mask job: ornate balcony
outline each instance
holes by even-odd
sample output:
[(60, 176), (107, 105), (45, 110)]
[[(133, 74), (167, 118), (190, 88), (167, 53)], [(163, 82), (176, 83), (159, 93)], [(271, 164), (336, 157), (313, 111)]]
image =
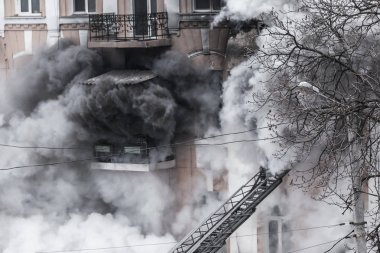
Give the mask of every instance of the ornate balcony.
[(89, 15), (89, 38), (88, 47), (93, 48), (103, 47), (114, 48), (139, 48), (152, 47), (171, 46), (171, 41), (169, 36), (168, 21), (168, 14), (165, 12), (159, 12), (155, 13), (149, 13), (145, 15), (134, 15), (98, 14), (93, 14)]

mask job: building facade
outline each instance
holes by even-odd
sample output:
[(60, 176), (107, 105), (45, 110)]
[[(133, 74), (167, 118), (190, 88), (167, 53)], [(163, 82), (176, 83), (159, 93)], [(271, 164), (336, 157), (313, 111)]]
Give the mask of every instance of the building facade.
[(225, 49), (228, 37), (228, 28), (210, 29), (210, 21), (212, 17), (221, 7), (221, 1), (211, 1), (188, 0), (184, 1), (172, 0), (137, 1), (131, 0), (53, 0), (49, 1), (43, 0), (2, 0), (0, 8), (0, 27), (1, 49), (0, 64), (2, 71), (6, 73), (18, 68), (24, 61), (38, 49), (45, 45), (53, 45), (60, 38), (67, 38), (78, 44), (87, 46), (91, 48), (121, 48), (125, 49), (148, 48), (170, 48), (185, 53), (196, 62), (208, 62), (211, 69), (220, 70), (224, 68)]
[[(221, 76), (231, 67), (225, 62), (230, 31), (228, 24), (211, 25), (213, 18), (222, 8), (223, 0), (0, 0), (0, 81), (5, 81), (16, 70), (28, 62), (35, 53), (42, 48), (58, 44), (59, 39), (68, 39), (77, 44), (99, 51), (109, 62), (110, 67), (118, 70), (127, 68), (126, 59), (143, 55), (153, 60), (164, 52), (171, 50), (185, 55), (196, 65), (203, 65)], [(176, 147), (174, 156), (156, 164), (117, 163), (108, 161), (100, 161), (94, 164), (94, 169), (113, 170), (122, 170), (128, 173), (154, 173), (174, 189), (177, 194), (177, 209), (191, 203), (191, 195), (201, 182), (209, 193), (228, 192), (228, 184), (225, 179), (214, 178), (197, 167), (196, 150), (192, 145)], [(266, 235), (257, 239), (248, 238), (236, 239), (228, 244), (227, 251), (233, 253), (241, 251), (237, 245), (240, 240), (255, 252), (282, 253), (283, 241), (277, 237), (270, 238), (267, 232), (280, 232), (284, 227), (278, 211), (274, 211), (273, 215), (258, 224), (255, 219), (250, 219), (243, 233), (254, 234), (261, 231)], [(122, 74), (125, 85), (133, 81), (132, 75), (141, 78), (156, 78), (152, 73), (134, 72), (130, 69), (118, 74), (112, 71), (107, 74), (115, 78)], [(102, 154), (110, 153), (113, 147), (108, 143), (95, 145), (95, 152)], [(147, 142), (138, 140), (131, 146), (124, 146), (119, 149), (136, 155), (137, 142), (147, 147)], [(114, 57), (116, 51), (119, 57)]]

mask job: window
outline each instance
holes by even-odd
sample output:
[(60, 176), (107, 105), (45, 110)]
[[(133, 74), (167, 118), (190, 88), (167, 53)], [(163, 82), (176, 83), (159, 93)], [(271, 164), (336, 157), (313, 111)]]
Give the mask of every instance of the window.
[(269, 222), (269, 244), (269, 253), (278, 253), (279, 247), (279, 225), (277, 220), (273, 220)]
[(95, 145), (95, 152), (100, 153), (111, 153), (111, 146), (109, 145)]
[(221, 0), (212, 0), (212, 4), (213, 10), (221, 10), (223, 3)]
[(96, 12), (96, 0), (74, 0), (74, 12), (77, 13), (89, 13)]
[(113, 148), (111, 145), (107, 144), (96, 144), (94, 147), (94, 155), (96, 158), (98, 162), (109, 162), (111, 161)]
[(290, 243), (290, 238), (291, 234), (286, 232), (286, 231), (290, 231), (288, 226), (281, 216), (272, 216), (271, 219), (268, 224), (268, 253), (287, 253), (290, 248), (289, 241)]
[(136, 154), (140, 155), (142, 153), (141, 151), (141, 147), (137, 146), (125, 146), (124, 149), (124, 153), (127, 154)]
[(17, 7), (19, 15), (24, 15), (39, 14), (40, 16), (40, 0), (21, 0), (17, 1)]
[(224, 0), (194, 0), (194, 10), (197, 11), (219, 11), (224, 5)]

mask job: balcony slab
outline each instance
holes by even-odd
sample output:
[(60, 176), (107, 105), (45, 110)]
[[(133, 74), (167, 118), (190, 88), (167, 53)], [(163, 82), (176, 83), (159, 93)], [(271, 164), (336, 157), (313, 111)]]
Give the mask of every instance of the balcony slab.
[(167, 39), (147, 40), (141, 41), (137, 40), (123, 41), (88, 41), (88, 48), (145, 48), (164, 47), (168, 47), (172, 45), (171, 39), (169, 38), (165, 38)]

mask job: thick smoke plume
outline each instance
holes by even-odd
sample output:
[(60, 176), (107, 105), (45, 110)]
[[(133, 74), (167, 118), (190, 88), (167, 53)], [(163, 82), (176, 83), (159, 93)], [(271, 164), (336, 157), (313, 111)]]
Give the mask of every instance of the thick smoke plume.
[(73, 104), (76, 108), (71, 108), (73, 117), (94, 135), (94, 139), (106, 139), (112, 142), (117, 142), (123, 139), (132, 139), (137, 135), (147, 136), (154, 146), (170, 144), (174, 136), (203, 136), (207, 129), (218, 125), (218, 113), (220, 106), (221, 84), (221, 73), (216, 73), (193, 66), (186, 56), (173, 52), (168, 52), (155, 61), (153, 65), (153, 70), (159, 77), (137, 85), (117, 85), (112, 83), (113, 80), (98, 80), (94, 85), (73, 87), (70, 91), (70, 98), (74, 96), (74, 101), (67, 101), (68, 104)]
[(161, 141), (166, 139), (166, 143), (169, 143), (174, 133), (176, 125), (175, 112), (176, 108), (176, 104), (169, 90), (155, 83), (148, 81), (147, 83), (128, 86), (129, 85), (116, 85), (110, 80), (101, 80), (90, 86), (79, 87), (73, 92), (77, 92), (81, 94), (77, 99), (76, 104), (77, 106), (75, 115), (92, 133), (103, 136), (111, 141), (114, 139), (123, 138), (127, 139), (139, 134), (150, 138), (156, 140), (155, 145), (159, 145)]
[[(263, 73), (254, 58), (244, 60), (241, 56), (232, 55), (237, 50), (226, 53), (231, 62), (241, 62), (230, 71), (230, 75), (223, 85), (223, 106), (220, 115), (222, 129), (208, 132), (208, 134), (227, 134), (233, 132), (248, 132), (237, 135), (227, 135), (224, 140), (217, 139), (216, 143), (243, 140), (242, 144), (231, 144), (218, 150), (212, 148), (212, 153), (207, 150), (207, 154), (197, 158), (199, 166), (212, 170), (214, 174), (218, 174), (227, 169), (229, 188), (230, 194), (239, 187), (262, 166), (268, 168), (272, 173), (276, 173), (288, 167), (293, 158), (291, 152), (285, 157), (278, 157), (281, 147), (272, 139), (275, 131), (282, 132), (282, 126), (274, 126), (267, 116), (272, 113), (272, 108), (257, 107), (253, 98), (253, 94), (259, 94), (266, 91), (270, 78), (267, 73)], [(268, 225), (270, 220), (275, 219), (281, 220), (282, 224), (290, 230), (300, 227), (309, 227), (339, 223), (343, 221), (348, 221), (351, 217), (339, 215), (339, 209), (320, 202), (311, 200), (312, 193), (306, 194), (288, 186), (270, 195), (261, 205), (257, 211), (259, 219), (251, 218), (230, 238), (231, 252), (247, 252), (264, 247), (269, 240), (268, 235), (258, 235), (263, 245), (257, 245), (256, 236), (246, 238), (248, 234), (268, 233)], [(295, 1), (244, 1), (226, 0), (226, 6), (214, 22), (218, 22), (227, 18), (235, 22), (260, 19), (270, 26), (270, 17), (272, 10), (286, 11), (292, 9)], [(303, 248), (330, 240), (346, 234), (350, 227), (346, 226), (342, 228), (308, 231), (304, 233), (283, 233), (284, 251), (286, 252)], [(253, 49), (266, 46), (266, 38), (250, 32), (249, 34), (239, 33), (230, 43), (238, 42), (240, 48), (248, 48)], [(311, 252), (322, 252), (330, 246), (307, 249)], [(289, 184), (292, 174), (285, 179), (285, 184)], [(251, 43), (252, 37), (257, 38), (256, 44)], [(200, 147), (198, 153), (204, 153), (204, 147)], [(311, 166), (306, 162), (303, 166)], [(240, 58), (235, 61), (234, 57)]]
[(73, 47), (69, 41), (63, 40), (58, 44), (39, 53), (39, 57), (34, 57), (31, 63), (24, 67), (17, 76), (8, 81), (8, 85), (3, 86), (1, 94), (3, 96), (1, 100), (1, 112), (5, 109), (20, 111), (28, 115), (33, 111), (40, 102), (51, 99), (55, 99), (71, 86), (97, 73), (101, 67), (101, 58), (94, 51), (84, 50), (79, 47)]
[[(87, 79), (103, 72), (102, 59), (96, 52), (61, 41), (60, 47), (42, 51), (19, 77), (2, 86), (0, 142), (20, 145), (54, 147), (86, 147), (78, 150), (66, 149), (3, 149), (0, 169), (22, 164), (37, 164), (86, 158), (93, 156), (91, 148), (96, 138), (113, 140), (127, 138), (134, 135), (138, 130), (152, 138), (157, 145), (171, 142), (174, 136), (200, 136), (258, 129), (238, 136), (226, 136), (225, 141), (260, 139), (272, 137), (265, 118), (267, 107), (258, 114), (252, 104), (252, 92), (259, 91), (265, 77), (246, 62), (233, 69), (229, 78), (223, 85), (223, 94), (219, 90), (220, 75), (192, 66), (188, 58), (172, 52), (167, 53), (154, 63), (153, 70), (162, 78), (144, 84), (145, 88), (128, 89), (105, 82), (90, 87), (79, 84)], [(173, 213), (175, 195), (167, 183), (152, 175), (126, 174), (120, 172), (108, 173), (89, 170), (87, 162), (56, 166), (34, 167), (0, 172), (0, 221), (6, 229), (0, 230), (0, 251), (10, 253), (99, 248), (161, 243), (169, 243), (156, 246), (123, 248), (127, 252), (165, 252), (173, 245), (174, 237), (168, 233), (183, 234), (190, 221), (196, 223), (192, 202), (177, 213)], [(198, 154), (207, 154), (197, 158), (200, 166), (218, 176), (227, 174), (229, 186), (231, 193), (264, 165), (274, 171), (287, 166), (287, 160), (276, 160), (271, 157), (278, 147), (270, 141), (252, 142), (247, 141), (241, 145), (235, 144), (222, 148), (209, 150), (200, 146)], [(299, 193), (288, 192), (286, 196), (278, 194), (265, 203), (259, 213), (269, 215), (277, 204), (286, 221), (303, 216), (295, 226), (303, 227), (336, 223), (341, 217), (330, 218), (332, 212), (324, 206), (310, 203)], [(269, 11), (273, 8), (287, 8), (288, 1), (269, 1), (228, 0), (226, 8), (218, 18), (232, 17), (237, 20), (255, 19), (263, 11)], [(251, 219), (231, 242), (232, 252), (252, 252), (252, 248), (257, 246), (248, 234), (257, 234), (253, 229), (260, 221)], [(321, 238), (321, 243), (330, 240), (335, 231), (330, 230), (322, 236), (320, 232), (290, 236), (292, 242), (297, 242), (299, 248), (315, 243), (310, 238)], [(209, 214), (210, 210), (199, 204), (195, 215), (204, 216)], [(193, 195), (194, 202), (199, 201), (203, 193), (199, 188)], [(215, 117), (222, 106), (220, 118)], [(303, 212), (304, 208), (311, 208), (309, 213)], [(210, 201), (210, 206), (215, 205), (215, 201)]]
[(167, 80), (166, 86), (172, 93), (177, 105), (176, 119), (177, 125), (177, 133), (195, 136), (203, 136), (208, 129), (219, 125), (218, 114), (221, 104), (221, 91), (222, 73), (217, 71), (211, 71), (203, 66), (194, 66), (186, 55), (181, 54), (174, 52), (168, 52), (155, 62), (153, 68), (156, 73)]
[[(197, 69), (187, 66), (190, 62), (170, 52), (155, 63), (155, 71), (166, 79), (159, 81), (153, 80), (140, 87), (129, 89), (106, 82), (98, 83), (91, 87), (81, 84), (87, 79), (101, 73), (104, 68), (101, 57), (95, 52), (61, 40), (59, 45), (42, 51), (14, 78), (8, 84), (2, 84), (0, 143), (43, 148), (24, 149), (3, 147), (0, 168), (84, 159), (92, 157), (92, 146), (96, 138), (127, 138), (139, 130), (158, 144), (169, 143), (176, 134), (202, 134), (210, 123), (209, 117), (219, 108), (218, 93), (214, 84), (209, 84), (204, 80), (210, 73), (203, 71), (196, 77)], [(3, 228), (0, 232), (0, 251), (8, 253), (38, 252), (77, 249), (87, 249), (161, 243), (155, 246), (122, 248), (127, 252), (164, 252), (173, 246), (174, 239), (170, 232), (182, 234), (189, 218), (188, 206), (177, 215), (173, 210), (175, 194), (168, 184), (153, 174), (91, 171), (87, 161), (49, 166), (28, 167), (0, 172), (0, 221)], [(167, 70), (161, 66), (171, 62), (174, 67), (176, 61), (185, 71), (182, 76)], [(189, 123), (193, 115), (198, 116), (199, 124)], [(194, 201), (198, 201), (202, 192), (193, 195)], [(200, 91), (205, 97), (195, 96)], [(199, 212), (203, 217), (207, 213)], [(206, 86), (202, 93), (201, 86)]]
[(226, 5), (221, 12), (216, 18), (216, 22), (222, 20), (226, 18), (233, 20), (247, 20), (255, 18), (259, 18), (260, 15), (271, 12), (273, 10), (285, 10), (289, 8), (296, 0), (272, 0), (268, 1), (264, 0), (254, 0), (256, 1), (248, 0), (226, 0)]

